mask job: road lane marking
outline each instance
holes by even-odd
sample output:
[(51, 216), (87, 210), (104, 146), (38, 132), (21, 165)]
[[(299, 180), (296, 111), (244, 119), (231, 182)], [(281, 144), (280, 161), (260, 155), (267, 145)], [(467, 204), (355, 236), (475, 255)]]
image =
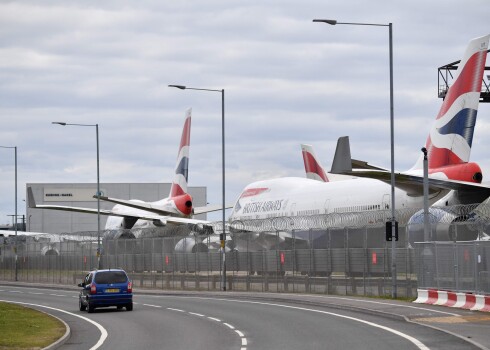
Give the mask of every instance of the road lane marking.
[(231, 302), (244, 303), (272, 306), (285, 308), (290, 309), (305, 311), (313, 312), (337, 317), (347, 319), (361, 323), (377, 328), (381, 329), (399, 336), (411, 342), (418, 348), (421, 350), (430, 350), (427, 346), (417, 339), (409, 335), (391, 328), (372, 322), (368, 321), (358, 318), (325, 311), (294, 306), (263, 302), (251, 301), (247, 301), (228, 299), (212, 299), (214, 300), (218, 300)]
[(66, 295), (53, 294), (49, 294), (50, 296), (65, 297)]
[(171, 308), (167, 308), (168, 310), (180, 312), (184, 313), (186, 311), (179, 309)]
[[(368, 300), (359, 300), (348, 298), (342, 297), (322, 296), (322, 298), (329, 299), (334, 299), (351, 301), (359, 303), (367, 303), (383, 305), (391, 306), (421, 310), (450, 315), (453, 316), (462, 316), (459, 314), (453, 313), (421, 307), (408, 305), (404, 305), (392, 303), (383, 302)], [(319, 297), (317, 296), (310, 296), (313, 297)]]
[(35, 306), (39, 307), (53, 310), (71, 315), (82, 319), (92, 324), (98, 328), (101, 334), (101, 335), (97, 343), (92, 347), (88, 350), (95, 350), (102, 346), (106, 339), (108, 335), (107, 331), (106, 330), (103, 326), (96, 322), (86, 317), (73, 313), (60, 309), (43, 305), (29, 303), (13, 301), (5, 300), (0, 300), (0, 301), (18, 304), (22, 305)]
[(234, 330), (235, 328), (235, 327), (227, 323), (222, 323), (231, 329)]
[(162, 306), (155, 305), (149, 304), (143, 304), (141, 305), (157, 308), (161, 308)]
[(194, 315), (200, 317), (204, 317), (205, 315), (197, 313), (191, 312), (189, 312), (189, 314)]
[(19, 291), (12, 291), (12, 290), (8, 292), (13, 293), (18, 293), (22, 294), (25, 292)]
[[(241, 340), (241, 346), (242, 346), (240, 350), (247, 350), (246, 346), (247, 344), (247, 339), (241, 331), (237, 330), (236, 330), (234, 326), (228, 323), (222, 322), (220, 319), (193, 312), (186, 312), (190, 315), (201, 317), (205, 317), (210, 320), (221, 323), (222, 324), (235, 331), (239, 336)], [(186, 311), (184, 310), (172, 308), (167, 307), (167, 310), (170, 310), (185, 313)], [(144, 304), (142, 305), (146, 305), (148, 304)]]

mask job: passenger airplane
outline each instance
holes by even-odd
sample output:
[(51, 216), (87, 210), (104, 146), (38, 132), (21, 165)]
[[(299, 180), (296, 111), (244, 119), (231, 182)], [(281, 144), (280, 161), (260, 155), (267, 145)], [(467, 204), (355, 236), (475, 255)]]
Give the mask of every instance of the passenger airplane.
[[(470, 200), (481, 202), (490, 195), (490, 187), (481, 184), (482, 176), (480, 167), (475, 163), (470, 163), (469, 159), (481, 88), (481, 84), (486, 58), (490, 35), (471, 40), (456, 73), (454, 83), (449, 90), (427, 140), (426, 147), (429, 151), (429, 201), (431, 205), (444, 198), (451, 203), (466, 203)], [(286, 216), (296, 216), (389, 209), (391, 205), (389, 179), (390, 173), (371, 166), (361, 174), (347, 171), (353, 169), (342, 169), (343, 174), (347, 172), (355, 177), (341, 181), (329, 181), (326, 173), (318, 166), (310, 167), (305, 164), (307, 173), (314, 173), (312, 177), (324, 180), (319, 181), (308, 178), (285, 177), (254, 182), (245, 187), (235, 204), (229, 222), (235, 221)], [(396, 174), (395, 208), (421, 208), (423, 204), (423, 182), (422, 159), (419, 159), (411, 170)], [(345, 161), (340, 158), (337, 163), (346, 165)], [(444, 197), (453, 190), (451, 198)], [(362, 177), (361, 176), (371, 176), (377, 179)]]
[[(111, 210), (100, 210), (101, 215), (108, 215), (105, 230), (137, 229), (171, 225), (188, 225), (192, 229), (200, 233), (212, 233), (211, 221), (192, 219), (194, 215), (220, 210), (220, 206), (193, 207), (193, 199), (187, 191), (190, 138), (191, 118), (191, 109), (187, 109), (185, 117), (185, 121), (181, 138), (173, 182), (168, 197), (155, 202), (146, 202), (134, 199), (128, 200), (100, 196), (101, 200), (117, 203)], [(54, 205), (36, 205), (31, 188), (28, 188), (28, 203), (30, 208), (59, 210), (86, 213), (97, 214), (97, 209)]]

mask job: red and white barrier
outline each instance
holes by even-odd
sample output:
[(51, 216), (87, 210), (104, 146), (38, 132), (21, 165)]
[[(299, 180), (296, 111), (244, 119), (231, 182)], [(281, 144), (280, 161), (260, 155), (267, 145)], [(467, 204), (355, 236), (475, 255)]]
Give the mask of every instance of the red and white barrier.
[(490, 296), (482, 295), (477, 295), (469, 293), (457, 293), (449, 291), (430, 289), (417, 289), (418, 296), (414, 303), (419, 303), (437, 305), (473, 310), (474, 311), (479, 311), (490, 312)]

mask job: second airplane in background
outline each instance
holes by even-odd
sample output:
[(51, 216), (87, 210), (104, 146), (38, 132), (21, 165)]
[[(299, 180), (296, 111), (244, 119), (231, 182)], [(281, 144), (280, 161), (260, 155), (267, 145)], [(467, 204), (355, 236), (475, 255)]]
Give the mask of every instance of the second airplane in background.
[[(187, 189), (188, 177), (189, 155), (191, 121), (191, 108), (186, 113), (175, 170), (174, 176), (170, 191), (169, 196), (155, 202), (147, 202), (135, 199), (129, 200), (100, 196), (101, 200), (117, 203), (111, 210), (101, 210), (99, 214), (108, 216), (104, 230), (117, 230), (121, 235), (127, 229), (137, 229), (175, 225), (187, 225), (193, 230), (200, 233), (212, 233), (213, 229), (210, 221), (193, 219), (193, 215), (220, 210), (222, 206), (193, 207), (193, 200)], [(77, 207), (52, 205), (36, 205), (32, 189), (28, 188), (28, 203), (31, 208), (57, 210), (85, 213), (97, 214), (97, 209)], [(143, 231), (132, 230), (131, 235), (137, 235)]]

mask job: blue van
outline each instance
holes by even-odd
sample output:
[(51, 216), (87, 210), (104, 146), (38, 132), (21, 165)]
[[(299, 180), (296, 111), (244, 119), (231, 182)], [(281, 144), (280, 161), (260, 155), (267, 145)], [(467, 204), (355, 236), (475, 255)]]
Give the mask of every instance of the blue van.
[(115, 306), (119, 310), (125, 307), (127, 311), (132, 311), (133, 307), (132, 296), (132, 283), (123, 269), (108, 269), (104, 270), (95, 270), (88, 273), (85, 277), (82, 283), (78, 284), (82, 289), (79, 295), (79, 308), (81, 312), (87, 309), (90, 314), (97, 308)]

